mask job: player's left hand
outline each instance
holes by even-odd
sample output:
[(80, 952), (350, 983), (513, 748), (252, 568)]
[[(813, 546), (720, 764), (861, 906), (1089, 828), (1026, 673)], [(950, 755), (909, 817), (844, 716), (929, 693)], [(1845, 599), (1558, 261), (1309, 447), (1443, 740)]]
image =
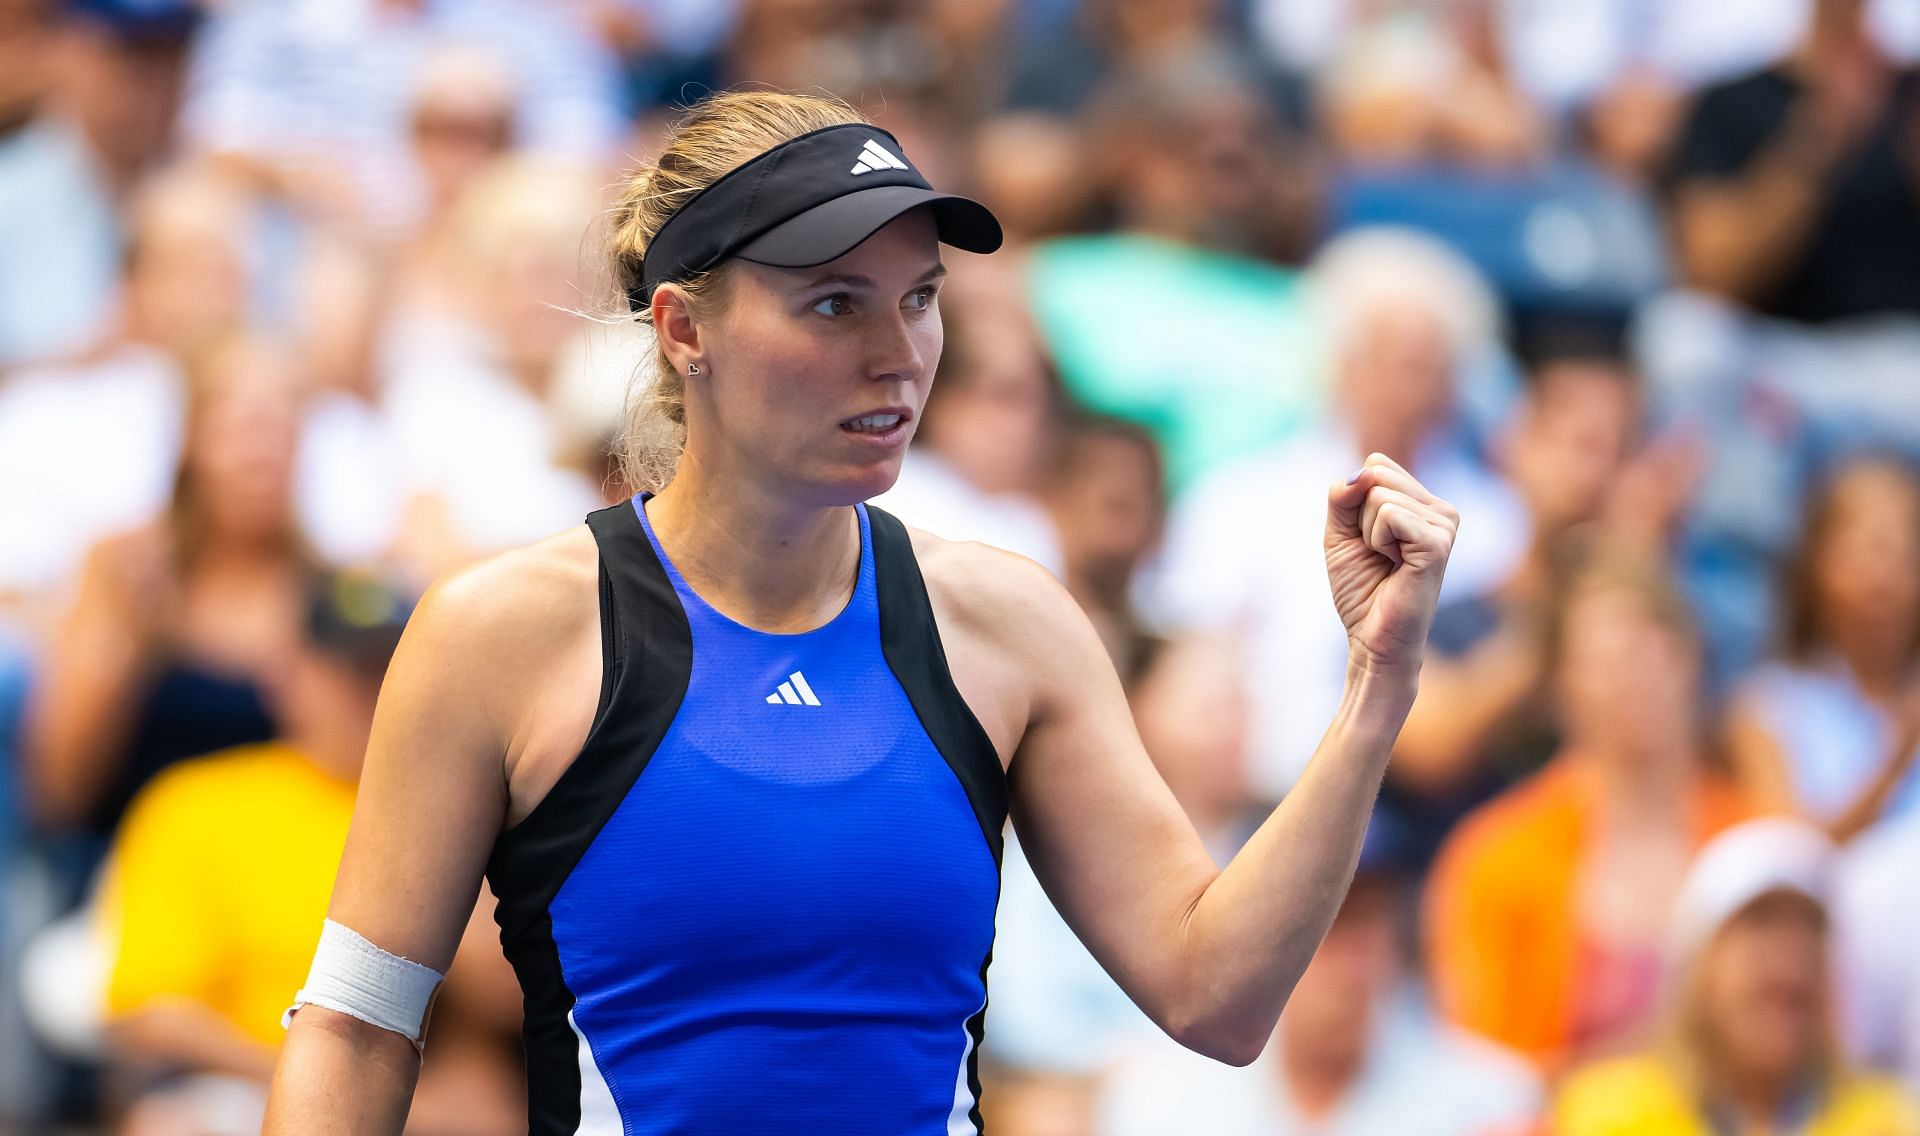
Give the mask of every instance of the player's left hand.
[(1451, 505), (1430, 492), (1390, 457), (1374, 452), (1353, 479), (1330, 489), (1325, 544), (1329, 579), (1335, 606), (1348, 634), (1351, 660), (1381, 668), (1417, 666), (1421, 659), (1460, 517)]

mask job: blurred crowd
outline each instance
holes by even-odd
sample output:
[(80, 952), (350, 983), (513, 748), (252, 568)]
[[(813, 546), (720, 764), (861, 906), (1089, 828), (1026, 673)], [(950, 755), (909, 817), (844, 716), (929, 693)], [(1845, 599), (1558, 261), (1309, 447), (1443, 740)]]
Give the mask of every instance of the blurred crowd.
[[(1009, 235), (991, 258), (949, 251), (945, 347), (924, 425), (886, 507), (926, 530), (1021, 551), (1059, 575), (1107, 641), (1153, 760), (1223, 863), (1287, 790), (1338, 705), (1346, 655), (1321, 563), (1325, 489), (1377, 450), (1403, 461), (1464, 515), (1423, 677), (1346, 904), (1254, 1067), (1221, 1067), (1161, 1038), (1080, 947), (1010, 840), (984, 1056), (985, 1116), (999, 1136), (1920, 1133), (1920, 515), (1920, 0), (0, 0), (0, 1130), (210, 1135), (255, 1131), (285, 1009), (317, 941), (381, 673), (414, 595), (444, 572), (567, 526), (628, 494), (610, 454), (647, 347), (609, 287), (603, 218), (613, 190), (688, 101), (743, 82), (842, 95), (895, 135), (933, 183), (984, 199)], [(516, 988), (483, 895), (436, 1015), (410, 1132), (524, 1132)]]

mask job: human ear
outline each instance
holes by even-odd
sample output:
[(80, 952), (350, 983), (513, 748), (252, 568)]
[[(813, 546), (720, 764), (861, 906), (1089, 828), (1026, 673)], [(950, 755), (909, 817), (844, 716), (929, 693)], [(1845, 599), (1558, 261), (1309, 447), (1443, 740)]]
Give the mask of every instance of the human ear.
[(689, 364), (704, 357), (699, 322), (694, 314), (691, 299), (683, 289), (673, 283), (664, 283), (656, 288), (650, 304), (652, 320), (658, 344), (676, 370), (685, 372)]

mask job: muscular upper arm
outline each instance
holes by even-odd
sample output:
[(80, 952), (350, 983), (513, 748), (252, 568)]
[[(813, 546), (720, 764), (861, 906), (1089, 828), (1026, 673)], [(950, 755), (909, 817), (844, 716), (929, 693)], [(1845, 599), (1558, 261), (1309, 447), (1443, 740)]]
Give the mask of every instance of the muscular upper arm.
[[(1160, 1018), (1159, 998), (1177, 984), (1177, 953), (1185, 916), (1217, 872), (1194, 829), (1149, 758), (1137, 733), (1121, 684), (1094, 628), (1068, 594), (1046, 571), (1024, 559), (979, 546), (950, 545), (921, 556), (958, 683), (979, 715), (983, 708), (970, 684), (985, 689), (988, 733), (1011, 733), (1016, 745), (1009, 767), (1012, 815), (1025, 853), (1056, 907), (1098, 960), (1149, 1014)], [(990, 666), (997, 681), (984, 683), (964, 671)], [(1009, 711), (1020, 718), (1009, 727), (999, 719)]]
[(592, 617), (594, 597), (590, 583), (584, 597), (565, 554), (548, 543), (488, 561), (430, 588), (408, 624), (379, 696), (355, 810), (328, 914), (389, 951), (446, 973), (475, 905), (486, 860), (509, 811), (508, 763), (561, 652), (571, 643), (579, 619)]

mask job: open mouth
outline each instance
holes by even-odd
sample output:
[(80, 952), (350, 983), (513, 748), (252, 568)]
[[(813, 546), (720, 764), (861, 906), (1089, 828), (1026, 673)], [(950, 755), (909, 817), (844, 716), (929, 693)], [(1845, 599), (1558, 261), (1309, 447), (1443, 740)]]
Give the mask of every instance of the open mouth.
[(843, 421), (839, 424), (842, 430), (855, 434), (878, 437), (883, 437), (898, 431), (908, 420), (908, 416), (900, 412), (879, 412)]

